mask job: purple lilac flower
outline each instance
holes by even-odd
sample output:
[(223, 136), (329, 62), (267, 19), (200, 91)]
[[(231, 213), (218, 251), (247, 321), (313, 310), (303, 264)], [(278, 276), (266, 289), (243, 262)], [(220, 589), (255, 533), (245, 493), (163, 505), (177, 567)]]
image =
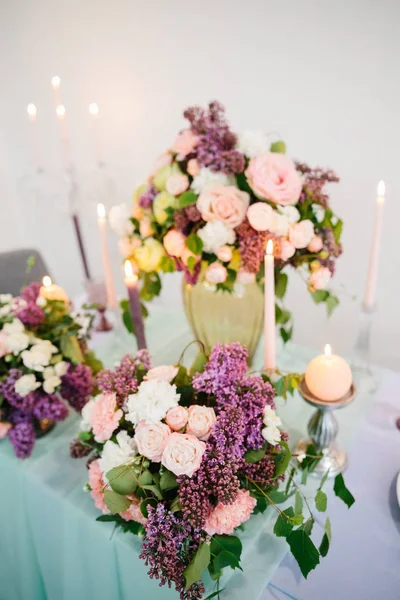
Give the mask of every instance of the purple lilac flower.
[(85, 457), (89, 455), (92, 451), (92, 449), (89, 445), (85, 444), (78, 439), (75, 439), (70, 445), (70, 455), (71, 457), (76, 459)]
[[(278, 452), (281, 448), (279, 445), (275, 447), (268, 445), (266, 454), (263, 459), (262, 459), (256, 463), (251, 464), (244, 461), (241, 470), (241, 475), (245, 476), (254, 481), (259, 485), (266, 488), (272, 485), (275, 485), (285, 480), (285, 474), (282, 475), (276, 478), (274, 477), (275, 469), (275, 463), (273, 459), (273, 452)], [(286, 432), (281, 432), (281, 439), (287, 443), (289, 437)]]
[(33, 302), (29, 302), (26, 306), (17, 312), (16, 315), (22, 322), (26, 327), (34, 328), (41, 324), (45, 319), (45, 314), (43, 310)]
[(30, 456), (32, 452), (35, 442), (35, 431), (32, 423), (28, 422), (20, 422), (11, 429), (8, 436), (14, 448), (16, 456), (19, 458), (26, 458)]
[(200, 211), (197, 209), (196, 205), (193, 204), (185, 208), (184, 209), (183, 211), (186, 217), (193, 223), (198, 222), (202, 219)]
[(10, 370), (6, 379), (0, 382), (0, 393), (10, 405), (17, 409), (25, 412), (29, 412), (32, 410), (34, 399), (30, 393), (24, 397), (20, 396), (15, 390), (15, 383), (23, 374), (22, 370), (16, 369), (10, 369)]
[(61, 378), (61, 396), (66, 399), (74, 410), (80, 412), (94, 389), (92, 371), (88, 365), (80, 364), (76, 366), (69, 365), (68, 371)]
[(35, 399), (33, 410), (33, 415), (37, 420), (48, 419), (55, 421), (63, 421), (68, 415), (68, 408), (58, 396), (54, 394), (48, 394), (40, 390), (31, 393)]
[(189, 523), (166, 509), (164, 503), (159, 503), (156, 508), (148, 506), (148, 519), (145, 527), (146, 534), (142, 544), (142, 551), (140, 556), (150, 568), (148, 574), (150, 578), (160, 579), (160, 587), (167, 584), (170, 588), (173, 581), (181, 600), (200, 600), (205, 590), (203, 584), (198, 582), (195, 583), (185, 592), (185, 578), (183, 573), (197, 549), (201, 540), (200, 532), (192, 528)]
[(336, 173), (332, 170), (323, 169), (319, 167), (315, 168), (310, 168), (307, 164), (296, 162), (295, 164), (296, 168), (304, 177), (303, 189), (299, 201), (304, 202), (307, 197), (311, 197), (313, 202), (317, 203), (327, 209), (329, 202), (329, 195), (325, 193), (323, 189), (326, 183), (339, 182), (340, 180)]
[(201, 261), (198, 261), (194, 267), (192, 273), (182, 260), (176, 257), (175, 258), (175, 264), (177, 271), (181, 271), (184, 273), (184, 277), (185, 283), (193, 285), (197, 283), (200, 274), (201, 266)]
[(323, 241), (324, 245), (324, 249), (328, 251), (331, 256), (338, 258), (342, 253), (343, 249), (341, 244), (336, 242), (334, 234), (332, 230), (328, 227), (324, 228), (320, 231)]
[(7, 420), (11, 422), (14, 425), (16, 425), (23, 422), (32, 422), (32, 412), (25, 412), (21, 410), (15, 409), (17, 408), (12, 408), (8, 413)]
[(41, 286), (41, 283), (37, 282), (33, 282), (25, 287), (24, 288), (19, 296), (29, 303), (36, 303), (37, 298), (38, 298)]
[(139, 201), (139, 206), (143, 208), (149, 208), (152, 206), (154, 199), (158, 193), (158, 190), (152, 186), (150, 186), (147, 191), (140, 196)]
[(274, 387), (268, 382), (264, 382), (260, 376), (251, 376), (241, 380), (239, 393), (240, 399), (240, 405), (244, 413), (245, 431), (245, 444), (246, 450), (253, 449), (258, 449), (262, 447), (265, 441), (261, 434), (261, 430), (263, 427), (263, 411), (267, 403), (275, 410), (274, 398), (275, 394)]
[(119, 366), (114, 370), (103, 370), (97, 377), (97, 385), (102, 392), (109, 393), (116, 393), (119, 404), (122, 405), (127, 396), (136, 392), (138, 388), (138, 383), (137, 372), (139, 368), (146, 371), (150, 369), (151, 365), (151, 359), (147, 350), (139, 350), (135, 357), (128, 354), (123, 357)]
[(235, 148), (237, 141), (237, 137), (230, 129), (225, 117), (225, 108), (219, 103), (215, 101), (209, 104), (208, 111), (197, 106), (189, 107), (184, 113), (184, 117), (188, 119), (190, 123), (192, 131), (200, 138), (195, 150), (197, 160), (201, 166), (206, 167), (215, 172), (222, 172), (228, 175), (244, 172), (245, 166), (245, 157)]
[(262, 231), (257, 231), (253, 229), (247, 219), (236, 228), (236, 230), (242, 266), (248, 271), (252, 273), (258, 273), (261, 264), (264, 259), (266, 245), (268, 240), (271, 236), (268, 232)]

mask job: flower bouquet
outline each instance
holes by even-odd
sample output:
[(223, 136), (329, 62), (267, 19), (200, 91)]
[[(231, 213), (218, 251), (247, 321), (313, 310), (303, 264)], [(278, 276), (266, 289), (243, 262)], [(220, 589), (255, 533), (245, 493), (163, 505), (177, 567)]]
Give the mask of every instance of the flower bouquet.
[(52, 285), (53, 292), (59, 290), (60, 294), (53, 294), (53, 299), (46, 299), (40, 283), (33, 283), (24, 288), (20, 296), (14, 297), (8, 294), (0, 294), (0, 439), (8, 436), (18, 458), (27, 458), (32, 454), (36, 437), (47, 431), (55, 422), (64, 420), (69, 412), (64, 400), (79, 413), (93, 390), (93, 375), (103, 366), (88, 349), (86, 342), (91, 322), (90, 314), (73, 316), (69, 311), (68, 300), (63, 289)]
[[(105, 370), (96, 377), (100, 393), (86, 404), (82, 411), (81, 431), (71, 446), (72, 457), (88, 456), (89, 482), (87, 487), (97, 507), (104, 514), (96, 520), (114, 522), (125, 530), (143, 536), (141, 557), (149, 568), (149, 577), (158, 579), (161, 585), (174, 585), (182, 600), (202, 598), (205, 591), (201, 578), (207, 570), (219, 591), (219, 580), (225, 567), (239, 568), (242, 546), (237, 530), (254, 514), (264, 512), (269, 506), (278, 513), (274, 531), (277, 536), (285, 536), (304, 576), (319, 563), (320, 556), (326, 556), (330, 539), (329, 518), (318, 550), (310, 536), (315, 517), (306, 498), (307, 512), (303, 517), (303, 493), (295, 478), (295, 468), (289, 469), (291, 455), (287, 442), (288, 436), (281, 428), (281, 419), (275, 414), (274, 388), (264, 376), (247, 375), (247, 349), (236, 342), (227, 346), (216, 345), (209, 356), (199, 353), (190, 371), (180, 364), (151, 368), (149, 354), (143, 349), (134, 357), (126, 355), (115, 370)], [(326, 500), (322, 481), (315, 498), (316, 510), (326, 511)], [(319, 456), (311, 447), (303, 458), (304, 475)], [(285, 491), (278, 490), (279, 484), (286, 478)], [(296, 506), (286, 506), (293, 499)], [(286, 502), (285, 510), (277, 506)]]
[[(208, 343), (207, 332), (220, 321), (226, 322), (225, 330), (231, 329), (232, 341), (240, 340), (247, 330), (256, 328), (260, 333), (262, 314), (262, 294), (252, 291), (246, 305), (238, 303), (231, 309), (228, 297), (244, 298), (256, 283), (262, 288), (264, 277), (264, 257), (267, 241), (272, 238), (274, 244), (277, 309), (277, 321), (283, 341), (291, 337), (291, 316), (282, 303), (288, 280), (287, 269), (292, 267), (302, 274), (315, 301), (325, 302), (330, 313), (339, 301), (326, 288), (335, 270), (335, 261), (342, 251), (340, 242), (342, 223), (331, 210), (325, 184), (340, 181), (333, 171), (310, 168), (306, 164), (295, 162), (285, 155), (285, 144), (281, 141), (271, 143), (263, 133), (249, 131), (238, 137), (231, 130), (226, 120), (223, 107), (217, 102), (212, 102), (207, 110), (192, 106), (183, 113), (190, 125), (157, 160), (146, 182), (135, 191), (132, 208), (122, 204), (110, 210), (110, 225), (120, 237), (120, 249), (125, 259), (130, 259), (139, 271), (142, 282), (141, 296), (144, 301), (151, 300), (161, 289), (160, 272), (183, 271), (185, 280), (184, 297), (186, 310), (197, 337)], [(257, 314), (257, 321), (245, 321), (241, 333), (233, 330), (235, 321), (243, 320), (248, 312)], [(210, 291), (221, 292), (219, 306), (214, 309)], [(214, 341), (225, 341), (224, 336), (219, 330)], [(222, 318), (231, 310), (236, 313), (230, 320)], [(197, 303), (190, 298), (195, 294), (203, 294)]]

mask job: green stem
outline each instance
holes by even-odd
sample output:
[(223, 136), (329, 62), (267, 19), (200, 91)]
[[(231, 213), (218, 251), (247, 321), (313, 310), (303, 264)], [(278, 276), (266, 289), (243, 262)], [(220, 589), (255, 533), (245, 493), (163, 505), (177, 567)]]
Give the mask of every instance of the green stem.
[(270, 498), (262, 488), (253, 480), (247, 477), (248, 481), (252, 483), (264, 496), (273, 507), (278, 512), (283, 516), (289, 521), (290, 521), (290, 517), (287, 516), (285, 512), (280, 509)]

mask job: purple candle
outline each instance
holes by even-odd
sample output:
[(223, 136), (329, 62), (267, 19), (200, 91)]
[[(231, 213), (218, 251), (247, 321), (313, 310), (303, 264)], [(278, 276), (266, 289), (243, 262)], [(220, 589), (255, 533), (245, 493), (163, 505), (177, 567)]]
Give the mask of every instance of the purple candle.
[(125, 261), (125, 276), (124, 281), (128, 292), (132, 321), (137, 341), (138, 349), (143, 349), (147, 348), (145, 336), (143, 320), (139, 295), (138, 290), (138, 276), (133, 271), (131, 262), (128, 260)]
[(78, 215), (75, 213), (72, 215), (72, 219), (77, 241), (81, 258), (86, 280), (89, 281), (92, 279), (90, 273), (87, 259), (85, 249), (81, 232), (80, 224)]

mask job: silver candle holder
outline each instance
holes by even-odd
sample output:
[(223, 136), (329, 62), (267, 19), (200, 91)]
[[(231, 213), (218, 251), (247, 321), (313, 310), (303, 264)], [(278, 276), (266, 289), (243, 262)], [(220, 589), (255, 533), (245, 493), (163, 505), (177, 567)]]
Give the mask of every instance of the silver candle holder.
[(311, 443), (315, 446), (317, 453), (323, 455), (311, 473), (317, 477), (321, 477), (329, 470), (328, 478), (332, 478), (346, 469), (347, 463), (347, 455), (345, 451), (337, 445), (336, 440), (339, 428), (338, 423), (334, 415), (334, 411), (350, 404), (354, 399), (356, 395), (356, 388), (354, 382), (347, 394), (338, 400), (330, 401), (323, 400), (318, 398), (312, 394), (303, 379), (299, 386), (299, 392), (307, 403), (316, 408), (308, 423), (308, 433), (309, 437), (301, 439), (296, 446), (295, 450), (295, 454), (301, 455), (307, 452), (307, 448)]

